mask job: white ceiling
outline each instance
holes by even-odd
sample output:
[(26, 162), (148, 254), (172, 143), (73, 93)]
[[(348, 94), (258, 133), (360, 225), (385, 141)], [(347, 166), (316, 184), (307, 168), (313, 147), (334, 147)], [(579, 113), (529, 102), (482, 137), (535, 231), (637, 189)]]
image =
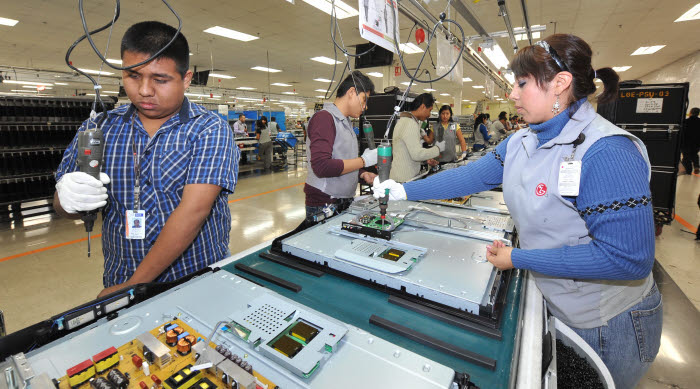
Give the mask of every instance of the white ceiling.
[[(300, 0), (292, 4), (284, 0), (169, 0), (183, 19), (183, 31), (191, 46), (191, 66), (199, 69), (216, 68), (216, 72), (237, 76), (232, 80), (210, 79), (206, 92), (215, 87), (230, 89), (227, 93), (259, 97), (268, 91), (268, 73), (250, 70), (252, 66), (267, 66), (268, 54), (270, 67), (283, 70), (270, 75), (270, 82), (289, 83), (295, 87), (269, 86), (273, 94), (295, 89), (299, 96), (312, 97), (322, 94), (314, 90), (328, 86), (312, 79), (318, 77), (331, 78), (332, 66), (310, 61), (310, 57), (321, 56), (334, 57), (329, 34), (329, 16)], [(595, 67), (630, 65), (631, 69), (620, 75), (625, 79), (637, 78), (694, 52), (700, 45), (700, 21), (672, 22), (699, 0), (670, 0), (666, 1), (636, 0), (527, 0), (527, 7), (531, 25), (547, 25), (543, 37), (555, 32), (576, 34), (593, 46)], [(6, 2), (0, 10), (0, 16), (21, 21), (14, 27), (0, 26), (0, 71), (6, 72), (10, 66), (60, 71), (69, 70), (63, 61), (66, 49), (82, 33), (76, 0), (25, 0)], [(159, 20), (173, 25), (177, 22), (160, 0), (123, 0), (121, 16), (113, 32), (108, 58), (119, 58), (119, 41), (126, 28), (137, 21)], [(488, 32), (505, 31), (505, 25), (499, 14), (496, 0), (468, 0), (463, 2), (471, 8)], [(86, 15), (91, 29), (113, 18), (114, 0), (86, 0)], [(261, 37), (254, 41), (242, 42), (204, 33), (204, 29), (217, 25)], [(463, 98), (474, 100), (484, 97), (481, 91), (470, 86), (483, 83), (485, 77), (465, 63), (463, 76), (472, 78), (475, 82), (463, 84)], [(78, 67), (97, 69), (100, 62), (84, 41), (71, 58)], [(357, 16), (339, 21), (345, 44), (349, 46), (366, 42), (358, 35)], [(513, 27), (524, 25), (519, 1), (507, 0)], [(638, 46), (667, 45), (655, 54), (644, 56), (629, 56)], [(438, 15), (448, 3), (444, 0), (424, 1), (420, 3), (434, 15)], [(70, 83), (70, 91), (58, 86), (49, 92), (59, 94), (71, 93), (80, 88), (87, 92), (88, 84)], [(401, 16), (401, 40), (406, 41), (413, 23)], [(443, 80), (433, 85), (435, 95), (453, 90), (453, 86)], [(475, 30), (451, 9), (451, 14), (463, 27), (467, 35), (476, 35)], [(97, 36), (96, 42), (99, 48), (105, 48), (108, 36), (106, 31)], [(414, 67), (421, 55), (405, 55), (409, 68)], [(497, 38), (498, 42), (511, 59), (507, 38)], [(240, 86), (256, 87), (256, 92), (242, 93), (233, 90)], [(37, 75), (20, 71), (20, 79), (29, 80)], [(1, 92), (19, 88), (14, 85), (0, 85)], [(117, 83), (118, 79), (103, 78), (105, 84)], [(42, 81), (54, 76), (38, 73)], [(374, 78), (375, 84), (381, 89), (382, 79)], [(358, 9), (357, 1), (345, 0), (349, 4)], [(397, 83), (408, 80), (405, 75), (397, 78)], [(401, 0), (402, 4), (412, 7), (406, 0)], [(423, 66), (431, 66), (427, 58)], [(527, 41), (519, 41), (521, 48)]]

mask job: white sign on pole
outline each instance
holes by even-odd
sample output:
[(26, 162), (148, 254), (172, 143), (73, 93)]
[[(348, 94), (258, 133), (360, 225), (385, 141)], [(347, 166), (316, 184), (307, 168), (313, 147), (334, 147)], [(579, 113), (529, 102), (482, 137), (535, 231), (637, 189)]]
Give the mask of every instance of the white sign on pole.
[(637, 100), (636, 113), (662, 113), (663, 98), (641, 98)]
[(400, 35), (398, 17), (399, 14), (396, 1), (388, 0), (358, 0), (359, 12), (359, 29), (362, 38), (374, 43), (383, 48), (398, 54), (395, 46), (394, 35), (397, 39)]
[(224, 104), (219, 104), (218, 107), (218, 113), (227, 117), (228, 115), (228, 105)]

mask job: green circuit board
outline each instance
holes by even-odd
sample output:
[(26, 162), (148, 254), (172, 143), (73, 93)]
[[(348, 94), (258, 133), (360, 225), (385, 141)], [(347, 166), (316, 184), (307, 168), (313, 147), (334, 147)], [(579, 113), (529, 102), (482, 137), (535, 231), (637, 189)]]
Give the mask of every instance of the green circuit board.
[[(386, 230), (390, 228), (390, 224), (385, 220), (383, 224), (380, 215), (363, 215), (359, 220), (363, 226), (380, 230)], [(403, 223), (404, 219), (402, 218), (387, 216), (387, 218), (391, 217), (393, 221), (395, 227), (397, 227)]]

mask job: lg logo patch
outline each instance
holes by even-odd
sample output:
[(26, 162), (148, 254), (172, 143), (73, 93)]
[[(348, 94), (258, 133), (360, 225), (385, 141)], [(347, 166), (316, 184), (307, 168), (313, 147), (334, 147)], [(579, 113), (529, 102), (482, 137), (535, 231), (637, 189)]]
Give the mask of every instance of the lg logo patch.
[(543, 183), (539, 183), (536, 188), (535, 190), (535, 194), (538, 196), (544, 196), (547, 192), (547, 186)]

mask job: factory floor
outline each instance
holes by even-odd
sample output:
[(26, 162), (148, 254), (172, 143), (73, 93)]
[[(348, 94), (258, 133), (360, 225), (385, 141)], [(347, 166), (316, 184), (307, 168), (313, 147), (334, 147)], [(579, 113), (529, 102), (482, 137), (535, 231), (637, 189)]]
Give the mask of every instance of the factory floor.
[[(102, 290), (101, 242), (99, 236), (92, 239), (92, 258), (86, 256), (85, 232), (81, 222), (45, 215), (25, 219), (16, 224), (0, 224), (0, 310), (4, 311), (8, 334), (92, 299)], [(664, 328), (660, 353), (639, 388), (695, 388), (700, 380), (700, 347), (696, 328), (700, 315), (700, 243), (695, 241), (694, 233), (700, 219), (696, 198), (700, 192), (700, 175), (683, 175), (678, 177), (676, 218), (657, 239), (656, 254), (659, 266), (655, 266), (655, 277), (664, 296)], [(302, 165), (271, 173), (248, 172), (241, 174), (235, 192), (229, 199), (232, 218), (230, 249), (233, 254), (285, 233), (298, 225), (305, 216), (303, 185), (306, 175), (306, 166)], [(95, 227), (96, 235), (101, 229), (99, 219)]]

